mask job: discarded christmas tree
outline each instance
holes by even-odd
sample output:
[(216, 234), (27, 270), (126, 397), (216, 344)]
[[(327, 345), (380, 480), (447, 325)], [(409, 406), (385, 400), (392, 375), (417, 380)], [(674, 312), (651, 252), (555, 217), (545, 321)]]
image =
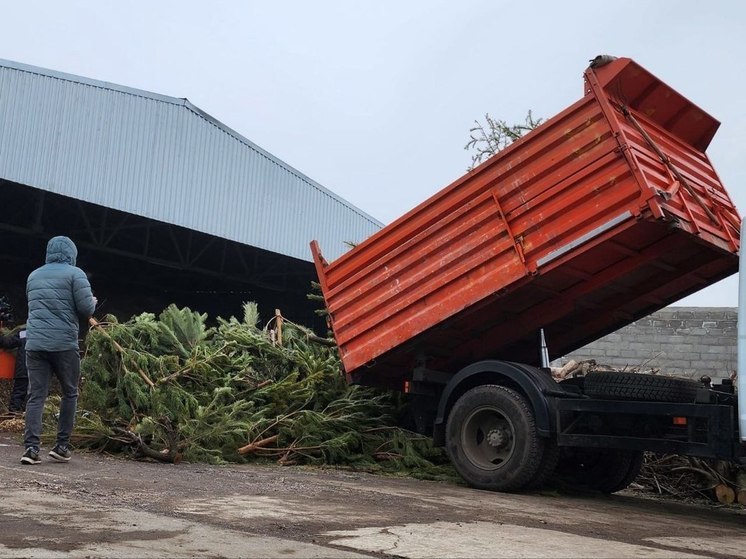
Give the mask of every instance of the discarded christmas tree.
[[(255, 459), (273, 459), (282, 464), (324, 464), (399, 473), (425, 478), (456, 477), (442, 450), (433, 448), (431, 441), (397, 426), (405, 410), (399, 394), (348, 385), (342, 373), (335, 347), (317, 343), (318, 337), (303, 327), (284, 321), (281, 346), (272, 327), (260, 328), (256, 304), (247, 303), (243, 319), (219, 319), (216, 327), (206, 327), (207, 316), (171, 305), (158, 316), (144, 313), (122, 324), (110, 315), (90, 331), (86, 343), (78, 417), (73, 443), (79, 447), (130, 454), (170, 462), (240, 462)], [(48, 433), (54, 433), (53, 417), (49, 417)]]

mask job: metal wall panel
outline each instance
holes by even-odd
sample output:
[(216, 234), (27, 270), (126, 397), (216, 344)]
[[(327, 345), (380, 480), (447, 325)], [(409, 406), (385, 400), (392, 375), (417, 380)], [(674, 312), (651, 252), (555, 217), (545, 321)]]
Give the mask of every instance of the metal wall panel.
[(311, 261), (308, 242), (317, 238), (333, 258), (347, 251), (345, 241), (360, 242), (378, 230), (382, 224), (192, 105), (187, 101), (12, 62), (0, 60), (0, 178), (130, 213), (170, 223), (304, 260)]

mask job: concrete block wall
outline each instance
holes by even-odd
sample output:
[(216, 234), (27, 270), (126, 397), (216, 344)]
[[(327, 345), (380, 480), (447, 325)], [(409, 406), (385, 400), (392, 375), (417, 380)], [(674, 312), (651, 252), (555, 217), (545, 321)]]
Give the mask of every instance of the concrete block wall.
[[(662, 372), (699, 379), (703, 375), (708, 375), (714, 379), (726, 378), (736, 369), (737, 309), (728, 307), (711, 308), (689, 307), (668, 307), (635, 322), (580, 349), (552, 362), (552, 366), (560, 366), (570, 360), (595, 359), (597, 363), (619, 368), (639, 368), (643, 369), (658, 368)], [(547, 341), (551, 358), (551, 339)]]

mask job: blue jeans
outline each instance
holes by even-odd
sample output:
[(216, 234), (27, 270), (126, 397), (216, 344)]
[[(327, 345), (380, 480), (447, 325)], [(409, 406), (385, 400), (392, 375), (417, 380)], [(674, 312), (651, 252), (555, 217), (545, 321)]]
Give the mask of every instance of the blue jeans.
[(56, 443), (61, 446), (68, 447), (74, 422), (78, 395), (78, 386), (80, 375), (80, 358), (77, 350), (55, 352), (39, 351), (26, 351), (26, 360), (29, 382), (29, 396), (26, 406), (25, 433), (24, 438), (25, 447), (39, 451), (42, 426), (42, 418), (45, 401), (48, 395), (50, 380), (53, 374), (58, 379), (62, 391)]

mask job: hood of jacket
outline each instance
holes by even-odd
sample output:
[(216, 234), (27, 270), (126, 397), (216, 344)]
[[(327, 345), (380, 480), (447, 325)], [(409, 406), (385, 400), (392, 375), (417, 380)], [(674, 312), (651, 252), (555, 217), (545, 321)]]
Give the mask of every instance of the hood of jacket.
[(64, 263), (75, 266), (78, 252), (76, 247), (72, 240), (65, 236), (56, 236), (49, 240), (47, 245), (46, 260), (46, 264), (55, 263)]

